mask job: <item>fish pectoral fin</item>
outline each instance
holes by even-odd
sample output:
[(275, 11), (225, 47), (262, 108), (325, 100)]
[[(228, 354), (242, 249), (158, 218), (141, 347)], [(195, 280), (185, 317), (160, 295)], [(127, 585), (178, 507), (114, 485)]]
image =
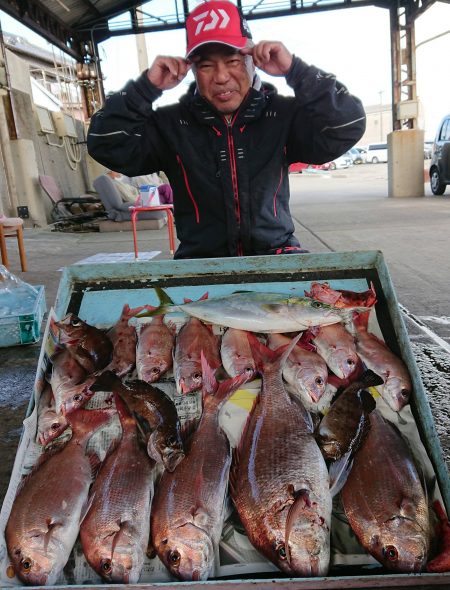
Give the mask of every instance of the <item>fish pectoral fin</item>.
[(339, 493), (345, 484), (353, 464), (354, 454), (353, 449), (350, 450), (337, 460), (332, 463), (329, 470), (330, 482), (330, 493), (332, 497)]
[(194, 513), (192, 515), (192, 521), (194, 525), (198, 528), (205, 529), (210, 519), (209, 513), (202, 507), (197, 506)]
[(400, 506), (400, 515), (404, 518), (412, 520), (416, 520), (415, 519), (417, 512), (417, 508), (414, 503), (410, 498), (403, 497), (401, 501)]

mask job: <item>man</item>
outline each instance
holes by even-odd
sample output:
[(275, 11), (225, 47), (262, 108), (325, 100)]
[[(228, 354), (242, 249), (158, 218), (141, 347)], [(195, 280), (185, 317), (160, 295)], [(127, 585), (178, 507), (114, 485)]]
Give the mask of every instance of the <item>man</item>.
[[(289, 190), (288, 167), (292, 162), (321, 163), (333, 160), (355, 144), (365, 131), (365, 115), (361, 103), (333, 76), (303, 62), (278, 41), (262, 41), (254, 46), (247, 24), (234, 4), (227, 1), (216, 0), (200, 4), (186, 19), (187, 57), (158, 56), (149, 69), (135, 81), (130, 81), (122, 91), (109, 97), (104, 108), (93, 116), (88, 136), (88, 148), (90, 155), (103, 164), (131, 176), (162, 170), (167, 174), (174, 193), (174, 211), (180, 245), (174, 258), (216, 257), (301, 252), (300, 244), (293, 234), (294, 228), (289, 209)], [(191, 67), (196, 81), (177, 104), (153, 110), (152, 104), (164, 91), (176, 87), (184, 78)], [(270, 75), (284, 77), (295, 93), (295, 97), (280, 97), (272, 85), (261, 82), (254, 67)]]

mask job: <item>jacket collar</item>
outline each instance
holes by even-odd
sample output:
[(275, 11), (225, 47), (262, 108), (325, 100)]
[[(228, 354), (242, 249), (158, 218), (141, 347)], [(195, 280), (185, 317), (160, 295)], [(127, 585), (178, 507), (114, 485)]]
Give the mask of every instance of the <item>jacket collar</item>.
[[(266, 107), (267, 101), (278, 92), (275, 87), (268, 83), (259, 83), (259, 90), (254, 86), (250, 90), (240, 107), (234, 120), (237, 124), (247, 123), (259, 118)], [(196, 85), (195, 82), (190, 85), (189, 92), (180, 98), (180, 103), (187, 107), (198, 122), (211, 126), (217, 125), (224, 122), (223, 115), (218, 112), (211, 104), (196, 92)]]

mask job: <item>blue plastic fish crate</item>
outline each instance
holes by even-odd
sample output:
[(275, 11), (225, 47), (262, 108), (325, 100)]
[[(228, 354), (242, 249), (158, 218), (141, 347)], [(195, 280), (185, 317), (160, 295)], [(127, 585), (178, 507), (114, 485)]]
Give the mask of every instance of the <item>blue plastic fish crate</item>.
[(41, 324), (46, 310), (45, 291), (44, 286), (37, 286), (37, 295), (33, 306), (32, 313), (21, 315), (9, 315), (0, 317), (0, 347), (5, 347), (29, 344), (39, 341)]

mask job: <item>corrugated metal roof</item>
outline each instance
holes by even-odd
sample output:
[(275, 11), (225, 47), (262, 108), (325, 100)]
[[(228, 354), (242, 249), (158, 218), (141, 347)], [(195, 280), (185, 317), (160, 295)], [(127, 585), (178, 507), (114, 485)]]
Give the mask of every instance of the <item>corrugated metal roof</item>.
[[(16, 0), (0, 0), (0, 9), (19, 19), (26, 25), (37, 31), (50, 41), (76, 55), (80, 51), (76, 43), (83, 39), (92, 39), (100, 41), (112, 36), (142, 32), (159, 31), (184, 27), (185, 14), (190, 12), (202, 0), (151, 0), (144, 3), (133, 0), (44, 0), (24, 0), (20, 2)], [(398, 0), (394, 3), (388, 0), (233, 0), (241, 9), (248, 20), (303, 13), (324, 11), (374, 5), (388, 8), (393, 6), (403, 7), (412, 15), (422, 12), (437, 0)]]

